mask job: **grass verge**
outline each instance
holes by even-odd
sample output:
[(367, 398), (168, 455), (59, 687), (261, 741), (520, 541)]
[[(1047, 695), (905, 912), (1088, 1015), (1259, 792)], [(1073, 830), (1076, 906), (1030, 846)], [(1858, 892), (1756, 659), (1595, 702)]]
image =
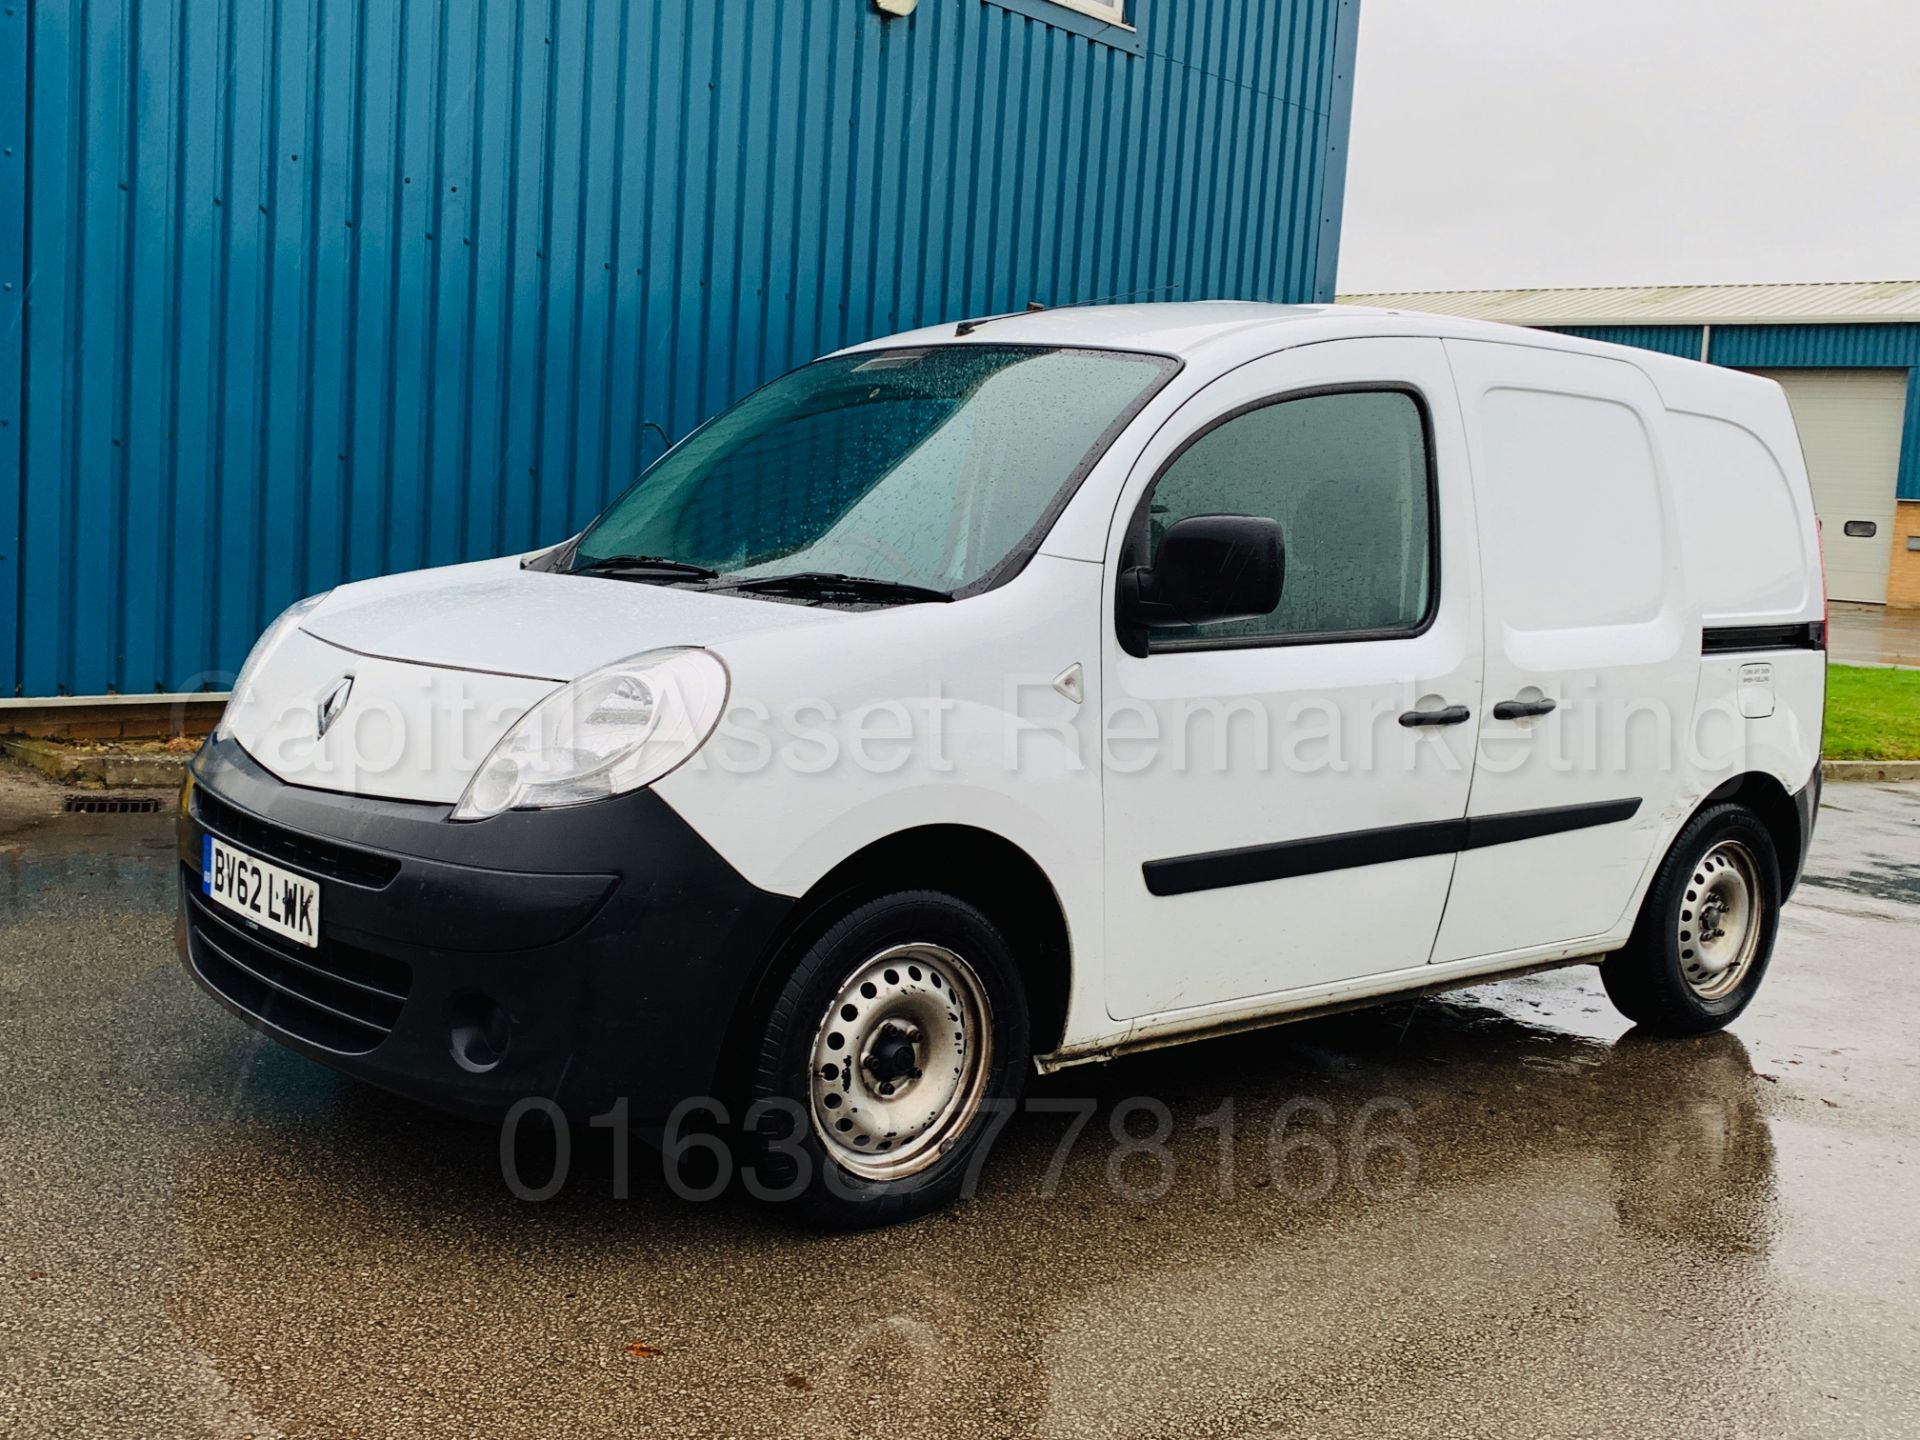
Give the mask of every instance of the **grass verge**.
[(1891, 760), (1920, 760), (1920, 671), (1834, 665), (1828, 667), (1825, 725), (1822, 749), (1826, 759)]

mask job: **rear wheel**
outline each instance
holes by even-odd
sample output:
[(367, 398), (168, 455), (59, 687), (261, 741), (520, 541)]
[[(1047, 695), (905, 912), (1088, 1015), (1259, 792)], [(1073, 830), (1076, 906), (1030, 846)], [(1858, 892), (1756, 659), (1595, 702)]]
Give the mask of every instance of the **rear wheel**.
[(907, 890), (855, 906), (802, 953), (765, 1016), (747, 1115), (748, 1138), (758, 1194), (797, 1206), (816, 1221), (849, 1227), (886, 1223), (926, 1212), (952, 1200), (977, 1168), (991, 1115), (1019, 1097), (1029, 1063), (1028, 1016), (1021, 978), (1008, 942), (981, 911), (956, 896)]
[(1747, 1007), (1765, 974), (1776, 934), (1781, 892), (1777, 852), (1766, 826), (1746, 808), (1729, 802), (1704, 809), (1682, 831), (1659, 868), (1627, 946), (1601, 963), (1602, 982), (1618, 1010), (1648, 1029), (1675, 1034), (1701, 1033), (1722, 1028)]

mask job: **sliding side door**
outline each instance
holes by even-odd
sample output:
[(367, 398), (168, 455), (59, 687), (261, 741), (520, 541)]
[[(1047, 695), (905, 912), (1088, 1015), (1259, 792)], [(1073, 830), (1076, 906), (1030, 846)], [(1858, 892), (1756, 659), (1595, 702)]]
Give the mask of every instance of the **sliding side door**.
[(1434, 961), (1562, 948), (1620, 925), (1659, 838), (1672, 827), (1700, 669), (1701, 620), (1690, 604), (1660, 440), (1664, 406), (1648, 377), (1629, 362), (1502, 343), (1445, 341), (1458, 383), (1470, 454), (1486, 610), (1484, 713), (1469, 803), (1466, 847), (1459, 858)]

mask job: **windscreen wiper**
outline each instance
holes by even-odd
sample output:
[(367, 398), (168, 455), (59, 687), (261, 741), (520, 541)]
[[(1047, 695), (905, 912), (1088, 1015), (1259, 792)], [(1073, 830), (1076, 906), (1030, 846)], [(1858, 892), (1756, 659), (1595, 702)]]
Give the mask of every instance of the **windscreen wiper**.
[(717, 578), (718, 572), (707, 567), (657, 556), (627, 554), (596, 558), (570, 567), (566, 573), (600, 575), (616, 578), (648, 579), (652, 578), (706, 580)]
[(711, 588), (792, 595), (796, 597), (903, 603), (948, 602), (955, 598), (948, 592), (924, 586), (872, 577), (823, 572), (796, 572), (788, 574), (765, 575), (727, 582)]

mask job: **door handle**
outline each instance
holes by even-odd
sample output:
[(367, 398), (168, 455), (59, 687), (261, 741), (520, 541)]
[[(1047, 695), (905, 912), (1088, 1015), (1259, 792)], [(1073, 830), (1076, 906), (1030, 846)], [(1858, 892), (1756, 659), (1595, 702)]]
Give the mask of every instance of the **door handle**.
[(1402, 713), (1398, 718), (1399, 724), (1405, 727), (1428, 726), (1448, 726), (1468, 721), (1471, 711), (1465, 705), (1453, 705), (1444, 708), (1432, 710), (1412, 710)]
[(1542, 699), (1535, 701), (1510, 700), (1497, 703), (1492, 711), (1494, 718), (1501, 720), (1513, 720), (1547, 715), (1556, 709), (1557, 702), (1552, 699)]

